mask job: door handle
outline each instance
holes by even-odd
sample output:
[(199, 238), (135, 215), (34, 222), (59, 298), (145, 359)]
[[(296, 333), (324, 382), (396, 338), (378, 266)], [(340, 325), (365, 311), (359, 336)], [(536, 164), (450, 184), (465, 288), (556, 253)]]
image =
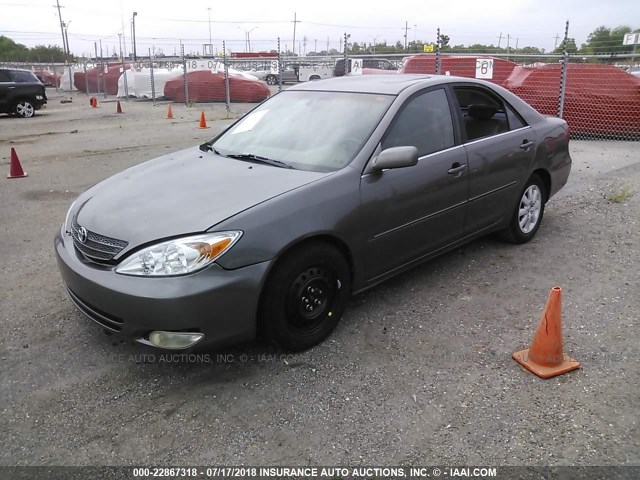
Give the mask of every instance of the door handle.
[(522, 150), (526, 150), (530, 147), (534, 145), (534, 142), (531, 142), (525, 139), (521, 145), (520, 147)]
[(462, 172), (468, 166), (465, 164), (461, 164), (457, 162), (455, 162), (448, 171), (448, 174), (452, 175), (456, 175)]

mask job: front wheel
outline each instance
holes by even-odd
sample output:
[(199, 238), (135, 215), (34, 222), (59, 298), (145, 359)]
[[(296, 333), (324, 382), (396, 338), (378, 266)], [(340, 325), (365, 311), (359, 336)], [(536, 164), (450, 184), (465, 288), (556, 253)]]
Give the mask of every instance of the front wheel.
[(273, 75), (268, 75), (266, 79), (266, 80), (269, 85), (275, 85), (277, 82), (277, 77)]
[(349, 299), (351, 288), (351, 273), (347, 262), (341, 252), (331, 245), (324, 243), (315, 243), (302, 246), (286, 255), (275, 267), (267, 282), (263, 292), (259, 315), (260, 329), (262, 336), (271, 343), (290, 351), (301, 351), (316, 345), (329, 335), (340, 321)]
[(546, 191), (544, 183), (539, 175), (535, 174), (530, 177), (521, 194), (520, 199), (512, 216), (509, 227), (503, 232), (506, 239), (514, 243), (526, 243), (534, 237), (542, 221), (546, 199)]
[(26, 100), (21, 100), (16, 103), (14, 109), (14, 113), (19, 116), (25, 118), (32, 118), (35, 114), (35, 107), (30, 101)]

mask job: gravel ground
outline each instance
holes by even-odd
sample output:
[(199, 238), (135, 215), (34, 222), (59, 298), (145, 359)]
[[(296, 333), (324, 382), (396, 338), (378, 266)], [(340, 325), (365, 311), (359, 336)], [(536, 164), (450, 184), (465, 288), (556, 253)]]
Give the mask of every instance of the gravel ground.
[[(230, 122), (223, 105), (173, 106), (175, 120), (165, 120), (166, 103), (123, 102), (124, 115), (116, 115), (113, 101), (91, 110), (86, 96), (76, 95), (72, 104), (59, 104), (60, 95), (50, 91), (50, 105), (31, 121), (0, 116), (0, 157), (4, 176), (11, 146), (15, 147), (29, 177), (17, 180), (0, 179), (0, 249), (2, 274), (0, 278), (0, 465), (267, 464), (399, 465), (403, 464), (562, 465), (640, 465), (638, 420), (640, 277), (640, 155), (637, 142), (572, 142), (573, 170), (569, 183), (548, 205), (542, 226), (533, 242), (517, 247), (490, 237), (473, 242), (353, 298), (341, 324), (325, 343), (305, 353), (288, 356), (255, 342), (194, 358), (174, 357), (108, 336), (74, 309), (64, 292), (54, 259), (52, 240), (73, 198), (94, 183), (130, 165), (207, 140)], [(565, 352), (583, 362), (579, 370), (544, 381), (521, 368), (509, 354), (528, 346), (550, 287), (562, 285)], [(201, 108), (206, 113), (211, 129), (196, 128)], [(252, 105), (232, 104), (233, 119)]]

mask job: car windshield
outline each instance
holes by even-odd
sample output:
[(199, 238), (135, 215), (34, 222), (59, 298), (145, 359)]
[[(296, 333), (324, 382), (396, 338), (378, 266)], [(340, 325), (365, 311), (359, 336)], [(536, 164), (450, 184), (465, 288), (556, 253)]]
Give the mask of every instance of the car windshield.
[(340, 169), (350, 163), (366, 141), (395, 97), (389, 95), (318, 91), (284, 91), (267, 101), (251, 112), (216, 141), (213, 148), (222, 155), (252, 155), (280, 161), (297, 169), (316, 171), (332, 171)]

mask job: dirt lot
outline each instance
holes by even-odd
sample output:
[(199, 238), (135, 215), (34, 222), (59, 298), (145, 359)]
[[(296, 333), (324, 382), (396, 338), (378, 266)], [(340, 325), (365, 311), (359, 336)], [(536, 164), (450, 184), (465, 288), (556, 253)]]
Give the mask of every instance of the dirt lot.
[[(572, 142), (574, 167), (568, 186), (549, 203), (541, 229), (533, 242), (517, 247), (492, 238), (475, 241), (354, 298), (341, 324), (327, 342), (303, 354), (284, 356), (256, 342), (191, 360), (171, 357), (108, 336), (74, 309), (63, 290), (53, 254), (53, 237), (74, 197), (96, 182), (128, 166), (208, 139), (228, 123), (223, 105), (173, 106), (175, 120), (165, 120), (167, 103), (123, 102), (124, 115), (116, 115), (113, 101), (91, 110), (86, 96), (77, 94), (72, 104), (60, 104), (61, 96), (51, 91), (49, 106), (30, 121), (0, 116), (0, 226), (0, 329), (0, 465), (260, 464), (264, 465), (359, 464), (604, 465), (640, 465), (639, 402), (640, 226), (640, 150), (635, 142)], [(562, 285), (565, 351), (583, 362), (580, 370), (544, 381), (519, 367), (510, 353), (528, 346), (550, 287)], [(7, 181), (10, 146), (15, 147), (29, 178)], [(199, 130), (197, 125), (200, 110), (205, 110), (211, 129)], [(233, 118), (252, 106), (232, 104)]]

